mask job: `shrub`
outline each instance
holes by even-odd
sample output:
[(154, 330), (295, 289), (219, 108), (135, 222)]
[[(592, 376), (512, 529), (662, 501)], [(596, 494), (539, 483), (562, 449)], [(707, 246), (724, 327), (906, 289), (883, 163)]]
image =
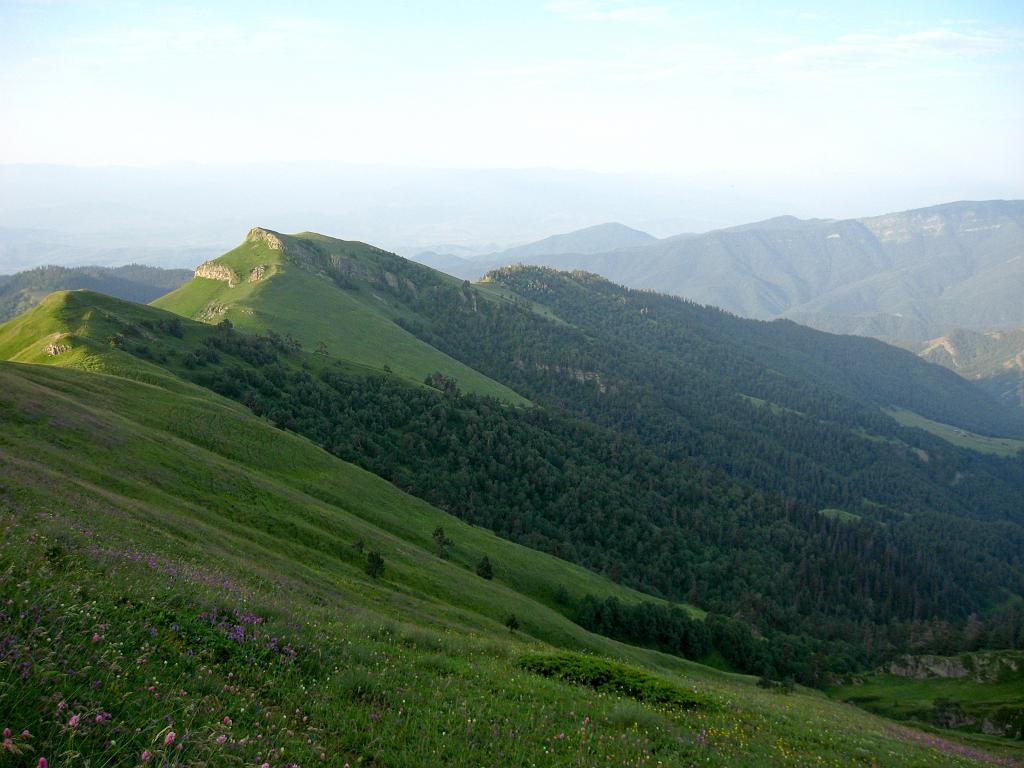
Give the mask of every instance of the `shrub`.
[(697, 693), (678, 687), (639, 669), (603, 659), (572, 653), (560, 653), (550, 655), (528, 654), (520, 658), (519, 666), (527, 671), (605, 692), (619, 694), (645, 702), (677, 706), (685, 708), (707, 707), (709, 702)]
[(377, 578), (383, 574), (385, 568), (384, 559), (378, 551), (374, 550), (368, 553), (365, 568), (366, 573), (373, 578)]
[(446, 535), (443, 527), (438, 526), (434, 531), (432, 536), (437, 556), (442, 559), (448, 559), (448, 548), (455, 543)]

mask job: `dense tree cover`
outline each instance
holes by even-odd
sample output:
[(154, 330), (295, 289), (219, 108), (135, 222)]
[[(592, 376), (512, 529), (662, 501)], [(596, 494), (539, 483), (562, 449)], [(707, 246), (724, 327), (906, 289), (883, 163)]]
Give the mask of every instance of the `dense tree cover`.
[(603, 601), (588, 594), (574, 607), (573, 620), (585, 628), (613, 638), (693, 659), (700, 659), (711, 651), (711, 636), (704, 622), (691, 618), (687, 612), (681, 608), (648, 602), (636, 604), (625, 604), (612, 596)]
[[(570, 412), (592, 423), (635, 438), (666, 460), (692, 459), (769, 492), (822, 508), (836, 508), (893, 522), (909, 513), (936, 512), (1024, 523), (1024, 460), (1004, 461), (959, 450), (925, 433), (904, 428), (878, 410), (876, 401), (914, 404), (914, 396), (897, 391), (900, 376), (859, 374), (863, 382), (829, 386), (846, 368), (890, 364), (886, 353), (875, 363), (870, 353), (840, 364), (838, 351), (812, 354), (802, 348), (830, 346), (787, 340), (786, 332), (801, 338), (806, 329), (787, 323), (755, 323), (670, 297), (624, 289), (591, 275), (566, 275), (534, 267), (500, 271), (493, 278), (533, 302), (542, 302), (566, 322), (554, 322), (525, 301), (468, 301), (464, 294), (475, 289), (440, 286), (421, 292), (414, 305), (421, 320), (404, 322), (407, 328), (435, 346), (545, 406)], [(954, 395), (966, 386), (976, 402), (985, 399), (968, 383), (952, 375)], [(968, 404), (966, 417), (982, 419), (986, 411), (973, 412)], [(914, 374), (921, 362), (909, 354)], [(775, 344), (765, 329), (783, 337)], [(950, 408), (950, 397), (936, 398)]]
[[(818, 685), (839, 674), (855, 673), (880, 659), (870, 646), (770, 630), (759, 634), (749, 623), (720, 614), (708, 613), (702, 622), (678, 607), (650, 602), (628, 605), (613, 597), (603, 600), (587, 594), (570, 612), (574, 621), (588, 629), (620, 640), (697, 660), (716, 662), (707, 655), (714, 650), (733, 670), (762, 676), (765, 687), (785, 689), (778, 681), (793, 680), (806, 685)], [(967, 650), (1023, 647), (1024, 609), (1017, 605), (983, 623), (974, 617), (959, 626), (944, 622), (898, 627), (900, 632), (909, 632), (914, 635), (906, 649), (950, 655)]]
[[(990, 611), (1008, 593), (1024, 594), (1024, 533), (1015, 523), (959, 518), (934, 510), (885, 520), (828, 518), (800, 500), (757, 490), (734, 480), (699, 456), (661, 455), (638, 435), (613, 430), (559, 407), (517, 409), (487, 398), (462, 394), (446, 377), (430, 377), (432, 387), (412, 387), (390, 376), (352, 375), (340, 364), (303, 354), (284, 337), (240, 335), (226, 322), (185, 353), (160, 348), (160, 331), (173, 337), (175, 328), (150, 328), (134, 337), (129, 331), (123, 349), (157, 359), (195, 381), (243, 403), (280, 426), (308, 436), (335, 454), (359, 464), (438, 506), (506, 537), (580, 563), (630, 585), (673, 600), (694, 602), (722, 618), (706, 622), (707, 636), (734, 669), (815, 683), (830, 673), (849, 671), (898, 651), (964, 647), (968, 635), (1010, 647), (1021, 642), (1019, 613)], [(623, 610), (601, 606), (584, 625), (639, 643), (687, 654), (688, 635), (671, 636), (674, 618), (647, 609)], [(439, 531), (440, 554), (448, 537)], [(996, 617), (970, 620), (972, 614)]]

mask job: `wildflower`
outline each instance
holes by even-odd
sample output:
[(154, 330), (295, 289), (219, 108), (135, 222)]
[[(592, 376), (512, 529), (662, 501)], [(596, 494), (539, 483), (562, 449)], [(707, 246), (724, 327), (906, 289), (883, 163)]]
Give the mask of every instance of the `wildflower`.
[(94, 644), (95, 643), (99, 642), (101, 638), (99, 634), (95, 632), (92, 636), (91, 640)]
[(265, 762), (261, 765), (261, 768), (270, 768), (269, 763)]
[(223, 745), (226, 741), (226, 736), (222, 734), (217, 737), (216, 740), (217, 743)]
[(223, 723), (226, 725), (231, 725), (232, 722), (230, 717), (226, 715), (223, 719)]
[(73, 728), (78, 726), (80, 717), (76, 714), (70, 718), (69, 722), (69, 726)]
[(3, 730), (3, 737), (6, 738), (10, 738), (11, 734), (11, 732), (10, 728), (6, 727)]
[(173, 731), (171, 731), (166, 734), (164, 741), (164, 745), (169, 745), (173, 743), (176, 737), (176, 733)]
[(31, 734), (29, 730), (27, 729), (26, 729), (21, 732), (21, 737), (26, 739), (31, 738)]
[(142, 762), (147, 762), (149, 761), (151, 757), (151, 753), (147, 750), (146, 750), (142, 752), (141, 757)]
[(37, 768), (48, 768), (48, 760), (44, 757), (40, 757), (38, 761)]

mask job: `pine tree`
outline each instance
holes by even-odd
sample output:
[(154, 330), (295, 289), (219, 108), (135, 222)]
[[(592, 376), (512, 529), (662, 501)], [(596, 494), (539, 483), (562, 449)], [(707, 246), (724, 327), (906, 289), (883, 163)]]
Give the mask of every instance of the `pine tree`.
[(485, 555), (479, 562), (476, 567), (476, 571), (477, 575), (485, 579), (490, 580), (493, 578), (493, 569), (488, 557)]

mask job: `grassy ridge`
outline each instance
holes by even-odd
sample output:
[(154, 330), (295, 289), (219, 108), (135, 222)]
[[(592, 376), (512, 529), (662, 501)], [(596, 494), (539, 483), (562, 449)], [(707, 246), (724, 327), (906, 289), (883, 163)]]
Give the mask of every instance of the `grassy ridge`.
[(980, 435), (961, 428), (928, 419), (913, 412), (902, 408), (890, 408), (885, 411), (904, 426), (919, 428), (931, 433), (954, 445), (983, 453), (1006, 457), (1014, 456), (1024, 449), (1024, 440)]
[[(528, 402), (512, 390), (426, 344), (393, 322), (401, 311), (384, 291), (374, 291), (364, 285), (356, 289), (341, 290), (332, 279), (261, 240), (249, 240), (212, 263), (232, 270), (240, 281), (232, 287), (227, 281), (198, 277), (154, 302), (155, 306), (191, 319), (213, 322), (226, 318), (241, 329), (257, 332), (272, 330), (282, 335), (290, 334), (311, 350), (322, 341), (334, 356), (379, 370), (390, 367), (395, 374), (419, 385), (431, 373), (440, 372), (457, 380), (461, 389), (523, 405)], [(308, 234), (294, 237), (283, 236), (286, 247), (304, 250), (318, 245), (326, 258), (340, 254), (359, 260), (365, 251), (378, 252), (369, 246)], [(247, 278), (255, 267), (266, 267), (266, 275), (254, 282)]]
[[(235, 405), (180, 381), (175, 389), (76, 369), (0, 364), (0, 527), (0, 593), (21, 610), (0, 616), (7, 638), (0, 674), (0, 717), (14, 729), (19, 764), (33, 765), (39, 755), (60, 766), (88, 755), (94, 765), (133, 764), (148, 750), (154, 760), (278, 765), (358, 762), (391, 765), (604, 765), (686, 764), (962, 765), (970, 762), (894, 736), (883, 721), (815, 694), (781, 695), (760, 691), (752, 681), (590, 635), (544, 604), (555, 584), (590, 593), (630, 595), (595, 575), (473, 529), (297, 438), (269, 427)], [(677, 689), (692, 691), (712, 706), (687, 711), (527, 674), (515, 666), (520, 653), (552, 645), (599, 653), (644, 668)], [(379, 582), (364, 575), (356, 540), (383, 553), (387, 570)], [(430, 532), (439, 523), (455, 542), (452, 561), (438, 560), (429, 549)], [(480, 580), (467, 566), (485, 552), (496, 565), (495, 581)], [(502, 626), (505, 613), (514, 612), (523, 628), (513, 636)]]

